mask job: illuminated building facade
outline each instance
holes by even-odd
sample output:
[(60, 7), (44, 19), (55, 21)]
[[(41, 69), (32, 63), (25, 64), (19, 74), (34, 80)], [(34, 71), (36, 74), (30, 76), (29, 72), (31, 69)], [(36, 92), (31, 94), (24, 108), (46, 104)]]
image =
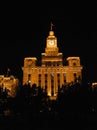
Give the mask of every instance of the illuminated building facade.
[(28, 57), (24, 58), (24, 66), (22, 67), (23, 73), (23, 85), (28, 83), (32, 86), (33, 84), (37, 84), (35, 85), (40, 86), (47, 92), (48, 96), (55, 97), (56, 97), (58, 90), (59, 87), (62, 87), (62, 85), (70, 83), (75, 81), (75, 79), (82, 79), (82, 66), (80, 64), (80, 58), (78, 57), (68, 57), (67, 59), (68, 65), (64, 65), (63, 62), (63, 54), (59, 52), (59, 49), (57, 45), (57, 38), (54, 34), (54, 30), (53, 32), (52, 27), (51, 25), (51, 31), (50, 29), (49, 34), (47, 38), (46, 39), (46, 44), (45, 53), (41, 53), (41, 64), (39, 67), (37, 64), (37, 58), (35, 57)]
[(91, 84), (92, 88), (93, 90), (96, 86), (97, 89), (97, 82), (92, 82), (92, 86)]
[(0, 75), (0, 89), (1, 87), (4, 91), (6, 89), (8, 93), (8, 96), (13, 97), (17, 96), (16, 95), (16, 90), (19, 84), (19, 80), (13, 76), (14, 75), (8, 76)]

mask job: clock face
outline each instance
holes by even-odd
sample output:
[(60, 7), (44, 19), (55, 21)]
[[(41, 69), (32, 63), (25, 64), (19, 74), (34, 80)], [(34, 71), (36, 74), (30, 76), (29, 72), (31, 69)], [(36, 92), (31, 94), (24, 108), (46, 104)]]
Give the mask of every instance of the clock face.
[(51, 46), (54, 45), (54, 41), (52, 40), (50, 40), (49, 42), (49, 46), (50, 44)]

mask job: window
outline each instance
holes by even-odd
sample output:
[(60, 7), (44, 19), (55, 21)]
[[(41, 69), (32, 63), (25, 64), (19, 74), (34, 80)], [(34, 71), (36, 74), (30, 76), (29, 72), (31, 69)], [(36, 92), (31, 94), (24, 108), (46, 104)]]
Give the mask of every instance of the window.
[(47, 85), (47, 74), (45, 74), (45, 88)]
[(77, 74), (76, 73), (72, 74), (74, 75), (74, 82), (78, 81), (77, 80)]
[(73, 66), (76, 66), (76, 62), (73, 62)]
[(38, 85), (41, 86), (41, 74), (39, 74), (38, 77)]
[(47, 79), (47, 74), (45, 74), (45, 79)]
[(58, 86), (60, 86), (60, 74), (57, 74), (57, 76)]
[(60, 79), (60, 74), (57, 74), (58, 79)]
[(28, 78), (31, 78), (31, 74), (28, 74)]
[(74, 77), (76, 77), (76, 73), (74, 73)]
[(39, 79), (41, 79), (41, 74), (37, 75), (39, 76)]
[(66, 83), (66, 73), (64, 73), (63, 76), (64, 83)]
[(28, 74), (28, 84), (32, 83), (31, 82), (31, 74)]

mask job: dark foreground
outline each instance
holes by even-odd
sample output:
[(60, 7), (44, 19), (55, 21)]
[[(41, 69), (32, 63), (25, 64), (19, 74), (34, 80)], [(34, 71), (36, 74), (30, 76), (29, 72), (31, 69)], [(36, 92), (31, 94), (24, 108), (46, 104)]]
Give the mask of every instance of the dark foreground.
[(31, 115), (31, 114), (29, 115), (25, 113), (26, 114), (20, 114), (18, 113), (17, 115), (5, 116), (1, 116), (0, 119), (0, 130), (57, 130), (55, 129), (62, 130), (72, 130), (70, 129), (76, 130), (74, 129), (79, 130), (95, 130), (93, 129), (97, 130), (97, 119), (96, 115), (75, 115), (77, 116), (73, 115), (57, 115), (57, 113), (53, 113), (52, 112), (48, 113), (41, 113), (37, 115)]

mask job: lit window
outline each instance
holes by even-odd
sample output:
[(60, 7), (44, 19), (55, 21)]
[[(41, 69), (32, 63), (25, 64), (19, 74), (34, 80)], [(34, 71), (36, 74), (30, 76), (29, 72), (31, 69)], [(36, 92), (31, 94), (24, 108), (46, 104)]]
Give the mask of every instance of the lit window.
[(28, 83), (31, 83), (30, 79), (29, 81), (28, 79)]
[(64, 77), (66, 77), (66, 73), (64, 73)]
[(52, 72), (51, 76), (54, 77), (54, 74)]

